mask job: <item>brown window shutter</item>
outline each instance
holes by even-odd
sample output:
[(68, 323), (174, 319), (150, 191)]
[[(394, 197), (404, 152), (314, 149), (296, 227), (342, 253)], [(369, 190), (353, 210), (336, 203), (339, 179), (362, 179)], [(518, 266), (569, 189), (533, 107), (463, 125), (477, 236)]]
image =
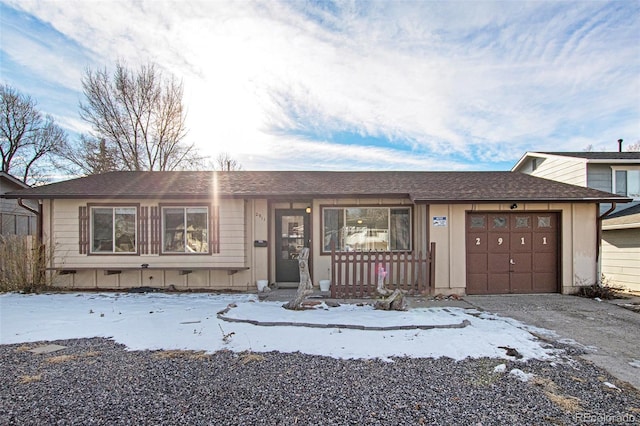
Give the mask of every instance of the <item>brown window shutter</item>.
[(210, 235), (210, 244), (212, 253), (220, 253), (219, 225), (219, 206), (212, 206), (211, 217), (211, 228), (209, 233)]
[(88, 206), (79, 206), (79, 220), (78, 218), (79, 225), (79, 254), (87, 254), (89, 245), (89, 223)]
[(150, 219), (151, 221), (151, 254), (159, 254), (160, 250), (161, 235), (161, 231), (160, 208), (157, 206), (152, 206), (151, 209)]
[(138, 239), (138, 249), (140, 254), (148, 254), (149, 250), (148, 234), (149, 208), (147, 207), (141, 207), (139, 212)]

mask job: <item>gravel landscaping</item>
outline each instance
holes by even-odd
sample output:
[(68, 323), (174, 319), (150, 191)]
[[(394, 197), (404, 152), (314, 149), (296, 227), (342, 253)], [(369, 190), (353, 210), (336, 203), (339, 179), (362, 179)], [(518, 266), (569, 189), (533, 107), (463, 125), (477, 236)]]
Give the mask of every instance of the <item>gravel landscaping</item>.
[[(491, 425), (509, 425), (640, 424), (640, 393), (578, 357), (575, 348), (566, 347), (566, 356), (559, 362), (531, 361), (523, 362), (484, 358), (467, 360), (399, 358), (392, 362), (365, 360), (345, 360), (294, 353), (236, 353), (224, 350), (212, 354), (184, 351), (130, 351), (108, 339), (93, 338), (0, 346), (0, 424), (113, 425), (121, 424), (162, 425), (190, 424), (203, 425), (277, 424), (352, 425), (382, 424)], [(36, 354), (28, 351), (48, 343), (63, 345), (67, 348), (52, 353)]]

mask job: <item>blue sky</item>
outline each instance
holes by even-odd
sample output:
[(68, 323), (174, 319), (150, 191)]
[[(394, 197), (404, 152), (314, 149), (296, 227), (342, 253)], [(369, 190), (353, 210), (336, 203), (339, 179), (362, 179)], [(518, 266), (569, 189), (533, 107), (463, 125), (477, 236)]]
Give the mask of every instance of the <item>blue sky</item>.
[(581, 151), (591, 144), (595, 150), (616, 150), (619, 137), (629, 144), (640, 141), (640, 1), (472, 1), (266, 1), (16, 1), (0, 2), (1, 81), (38, 100), (40, 110), (52, 114), (73, 138), (90, 130), (78, 116), (78, 105), (82, 100), (81, 80), (86, 68), (110, 68), (119, 59), (134, 67), (152, 61), (184, 82), (189, 142), (195, 142), (207, 156), (227, 152), (249, 170), (509, 170), (526, 150)]

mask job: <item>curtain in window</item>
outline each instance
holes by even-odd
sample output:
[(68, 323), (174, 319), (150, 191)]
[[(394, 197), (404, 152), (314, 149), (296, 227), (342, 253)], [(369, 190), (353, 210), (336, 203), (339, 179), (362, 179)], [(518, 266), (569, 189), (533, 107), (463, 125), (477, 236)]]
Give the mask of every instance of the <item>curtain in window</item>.
[(391, 209), (390, 220), (390, 250), (410, 250), (410, 223), (409, 210), (405, 209)]
[(335, 250), (340, 251), (342, 250), (342, 239), (340, 234), (343, 227), (343, 221), (344, 209), (324, 209), (324, 236), (323, 243), (324, 251), (330, 251), (332, 243), (335, 244)]

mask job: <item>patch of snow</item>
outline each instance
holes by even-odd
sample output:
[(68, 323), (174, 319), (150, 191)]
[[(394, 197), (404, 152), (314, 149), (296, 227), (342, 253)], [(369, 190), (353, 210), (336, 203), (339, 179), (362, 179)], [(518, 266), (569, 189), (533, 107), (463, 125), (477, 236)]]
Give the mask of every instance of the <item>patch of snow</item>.
[[(282, 308), (282, 302), (258, 302), (255, 295), (94, 293), (26, 295), (12, 293), (0, 295), (0, 344), (5, 344), (96, 337), (110, 338), (132, 350), (202, 350), (210, 352), (221, 350), (264, 352), (268, 351), (297, 352), (335, 357), (391, 360), (395, 357), (449, 357), (456, 360), (484, 357), (510, 359), (499, 346), (514, 347), (526, 359), (555, 359), (558, 352), (533, 336), (524, 323), (490, 314), (475, 315), (461, 308), (418, 308), (407, 311), (377, 311), (370, 307), (347, 304), (332, 309), (323, 305), (318, 309), (291, 311)], [(365, 330), (279, 326), (267, 327), (219, 320), (216, 314), (230, 304), (237, 305), (225, 314), (236, 318), (275, 322), (349, 324), (367, 326), (448, 325), (469, 321), (465, 328), (450, 328), (395, 330)]]
[(640, 360), (637, 360), (635, 359), (628, 363), (633, 367), (638, 368), (640, 368)]
[(615, 385), (607, 381), (606, 381), (602, 383), (604, 385), (611, 389), (615, 389), (621, 392), (621, 389), (619, 388)]
[(494, 372), (497, 373), (504, 373), (506, 370), (506, 364), (502, 363), (504, 364), (500, 364), (495, 367), (494, 368)]
[(598, 351), (598, 348), (594, 346), (590, 346), (584, 345), (578, 342), (573, 339), (567, 338), (563, 338), (561, 339), (557, 339), (558, 343), (564, 344), (576, 347), (590, 353), (594, 353)]
[(519, 369), (513, 369), (508, 373), (523, 382), (527, 382), (534, 377), (534, 373), (526, 373), (523, 371)]

